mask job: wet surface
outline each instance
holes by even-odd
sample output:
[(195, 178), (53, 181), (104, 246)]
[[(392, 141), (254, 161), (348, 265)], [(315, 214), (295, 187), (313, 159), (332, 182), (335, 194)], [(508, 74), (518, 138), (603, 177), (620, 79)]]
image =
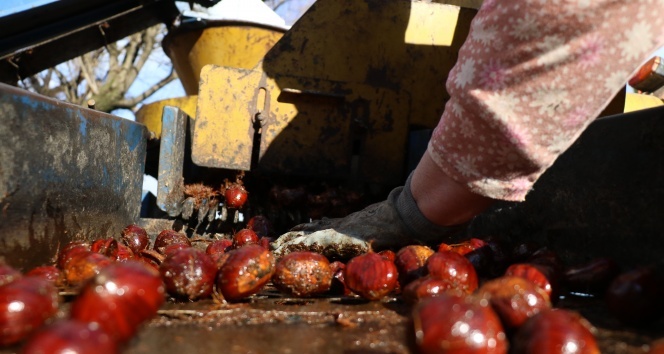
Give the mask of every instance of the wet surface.
[[(232, 304), (220, 304), (210, 299), (193, 303), (168, 303), (159, 311), (159, 316), (149, 323), (127, 349), (126, 353), (203, 353), (214, 352), (237, 353), (416, 353), (409, 316), (410, 306), (396, 297), (388, 298), (381, 302), (374, 302), (352, 297), (293, 298), (283, 296), (274, 289), (268, 289), (244, 302)], [(596, 334), (602, 353), (647, 353), (649, 343), (658, 338), (664, 337), (664, 321), (642, 328), (627, 328), (608, 315), (600, 299), (569, 297), (560, 301), (557, 306), (579, 311), (596, 327)]]

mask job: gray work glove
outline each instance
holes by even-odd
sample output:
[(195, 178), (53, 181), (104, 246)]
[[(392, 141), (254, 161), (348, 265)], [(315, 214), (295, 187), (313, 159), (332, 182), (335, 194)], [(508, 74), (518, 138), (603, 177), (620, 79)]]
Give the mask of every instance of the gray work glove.
[(351, 214), (342, 218), (330, 219), (324, 218), (320, 220), (296, 226), (273, 242), (271, 246), (276, 256), (281, 257), (293, 251), (312, 251), (323, 254), (329, 258), (337, 258), (348, 259), (368, 251), (370, 242), (373, 250), (391, 249), (396, 250), (404, 246), (414, 244), (421, 244), (436, 246), (442, 242), (448, 242), (463, 231), (468, 223), (449, 227), (444, 227), (431, 223), (419, 210), (410, 190), (410, 176), (404, 186), (393, 189), (385, 201), (373, 204), (360, 211)]

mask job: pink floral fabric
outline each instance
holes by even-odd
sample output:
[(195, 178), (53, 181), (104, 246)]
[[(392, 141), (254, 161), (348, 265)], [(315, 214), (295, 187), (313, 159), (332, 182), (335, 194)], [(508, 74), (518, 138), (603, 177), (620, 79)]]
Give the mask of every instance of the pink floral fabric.
[(473, 21), (468, 38), (460, 50), (457, 64), (450, 73), (446, 87), (451, 97), (429, 144), (429, 154), (440, 168), (457, 181), (466, 185), (475, 193), (502, 200), (522, 201), (536, 180), (577, 138), (588, 125), (595, 119), (643, 62), (649, 59), (655, 50), (664, 44), (664, 0), (486, 0)]

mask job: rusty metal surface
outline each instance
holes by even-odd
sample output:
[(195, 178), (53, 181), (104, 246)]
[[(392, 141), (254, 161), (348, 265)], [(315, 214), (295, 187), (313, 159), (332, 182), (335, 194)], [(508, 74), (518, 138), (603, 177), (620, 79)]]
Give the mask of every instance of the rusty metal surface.
[(475, 235), (494, 235), (514, 240), (532, 241), (547, 245), (560, 253), (568, 261), (581, 262), (595, 256), (612, 257), (626, 266), (648, 263), (663, 262), (664, 246), (662, 228), (662, 217), (664, 213), (664, 189), (662, 185), (664, 178), (664, 106), (600, 119), (592, 123), (572, 147), (559, 158), (554, 164), (538, 181), (524, 203), (501, 203), (473, 221), (471, 233)]
[(74, 239), (91, 239), (117, 235), (124, 226), (138, 219), (139, 214), (147, 132), (144, 126), (118, 117), (58, 101), (0, 84), (0, 171), (0, 256), (14, 266), (23, 269), (48, 262), (60, 245)]
[(184, 199), (184, 185), (183, 176), (185, 149), (185, 142), (188, 124), (188, 116), (181, 110), (175, 107), (169, 106), (165, 106), (163, 110), (158, 172), (157, 203), (158, 207), (172, 217), (178, 216), (182, 211), (182, 203)]

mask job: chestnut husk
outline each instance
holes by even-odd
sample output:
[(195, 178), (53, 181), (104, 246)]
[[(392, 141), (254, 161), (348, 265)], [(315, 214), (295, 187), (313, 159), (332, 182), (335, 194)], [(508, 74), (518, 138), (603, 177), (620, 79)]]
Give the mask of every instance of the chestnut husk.
[(217, 289), (227, 301), (237, 301), (254, 294), (261, 290), (264, 285), (269, 281), (273, 274), (275, 269), (275, 258), (272, 253), (259, 245), (254, 244), (245, 246), (226, 253), (225, 259), (218, 272), (216, 283)]
[(330, 288), (332, 280), (334, 274), (326, 257), (318, 253), (305, 251), (299, 252), (292, 252), (280, 259), (276, 266), (275, 271), (272, 277), (272, 282), (278, 290), (287, 294), (298, 297), (309, 297), (327, 292)]

